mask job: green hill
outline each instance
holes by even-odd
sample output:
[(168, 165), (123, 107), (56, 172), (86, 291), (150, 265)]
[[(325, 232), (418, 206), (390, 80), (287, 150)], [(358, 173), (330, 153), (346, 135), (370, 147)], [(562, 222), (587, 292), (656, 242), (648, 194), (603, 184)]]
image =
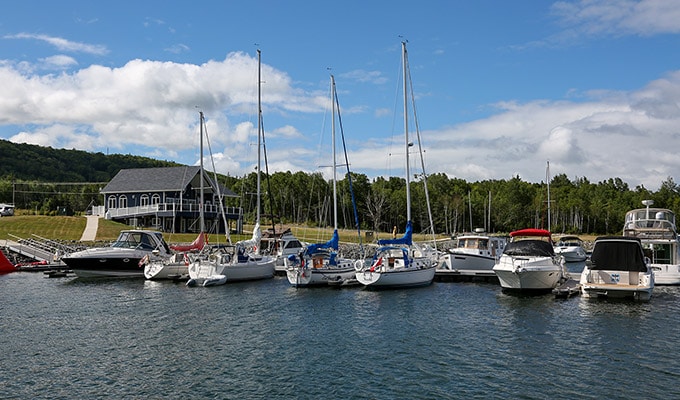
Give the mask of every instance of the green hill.
[(100, 152), (94, 153), (77, 150), (53, 149), (55, 148), (26, 144), (18, 144), (5, 140), (0, 139), (0, 179), (5, 180), (52, 182), (108, 182), (120, 169), (175, 166), (182, 165), (174, 162), (156, 160), (139, 156), (115, 154), (107, 155)]

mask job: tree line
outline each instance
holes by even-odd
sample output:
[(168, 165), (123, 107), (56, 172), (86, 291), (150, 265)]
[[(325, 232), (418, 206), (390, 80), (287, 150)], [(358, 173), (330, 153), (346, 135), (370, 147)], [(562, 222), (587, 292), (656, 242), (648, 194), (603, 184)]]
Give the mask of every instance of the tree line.
[[(658, 191), (650, 191), (642, 186), (631, 189), (621, 178), (611, 178), (594, 184), (585, 177), (570, 180), (564, 173), (550, 178), (550, 197), (547, 182), (533, 183), (525, 182), (518, 176), (508, 180), (490, 180), (470, 182), (441, 173), (428, 175), (426, 180), (431, 207), (428, 211), (423, 175), (411, 183), (412, 221), (416, 232), (428, 233), (430, 229), (429, 216), (431, 211), (435, 233), (453, 234), (483, 228), (490, 232), (506, 232), (527, 227), (548, 228), (548, 207), (550, 212), (550, 230), (555, 233), (594, 234), (621, 234), (625, 213), (630, 209), (642, 207), (641, 200), (654, 199), (654, 206), (680, 212), (680, 189), (671, 176), (662, 182)], [(180, 164), (131, 155), (92, 153), (75, 150), (61, 150), (0, 140), (0, 203), (15, 203), (17, 208), (41, 214), (75, 214), (84, 212), (93, 205), (104, 204), (99, 190), (122, 169), (175, 166)], [(405, 178), (379, 177), (371, 179), (364, 174), (351, 173), (351, 184), (347, 173), (338, 183), (338, 228), (357, 229), (357, 222), (361, 230), (390, 231), (395, 227), (402, 232), (406, 222)], [(332, 182), (325, 179), (320, 172), (312, 173), (286, 171), (262, 176), (262, 212), (268, 222), (333, 227)], [(255, 220), (255, 197), (257, 176), (254, 172), (244, 177), (220, 176), (220, 182), (240, 196), (226, 200), (228, 206), (242, 207), (246, 214), (246, 222)]]
[[(491, 180), (472, 182), (438, 173), (427, 176), (426, 181), (422, 176), (410, 183), (413, 230), (420, 233), (430, 233), (429, 213), (432, 217), (435, 233), (455, 234), (483, 228), (488, 232), (507, 232), (523, 228), (549, 228), (554, 233), (593, 234), (621, 234), (625, 213), (633, 208), (642, 208), (642, 200), (654, 199), (654, 207), (669, 208), (677, 214), (680, 210), (679, 186), (669, 176), (655, 193), (641, 186), (631, 189), (620, 177), (594, 183), (584, 177), (571, 180), (563, 174), (551, 178), (549, 188), (546, 182), (532, 183), (523, 181), (518, 176), (508, 180)], [(338, 182), (338, 228), (357, 229), (354, 208), (356, 204), (359, 226), (362, 230), (391, 231), (396, 226), (402, 233), (406, 222), (406, 206), (405, 179), (394, 177), (369, 179), (365, 174), (351, 173), (351, 191), (349, 175)], [(320, 173), (280, 172), (263, 178), (262, 213), (274, 216), (274, 222), (333, 227), (333, 207), (332, 182), (326, 181)], [(254, 219), (255, 204), (256, 172), (241, 179), (230, 177), (228, 183), (230, 188), (240, 195), (238, 199), (230, 199), (231, 205), (243, 207), (249, 218)], [(430, 210), (428, 210), (425, 191), (426, 182), (430, 201)]]

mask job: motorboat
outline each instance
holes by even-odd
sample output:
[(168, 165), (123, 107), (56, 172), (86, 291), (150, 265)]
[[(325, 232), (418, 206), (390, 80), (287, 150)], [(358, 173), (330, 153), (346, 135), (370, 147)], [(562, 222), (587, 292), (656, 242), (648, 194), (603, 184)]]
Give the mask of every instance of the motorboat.
[(580, 278), (580, 286), (582, 295), (587, 298), (619, 298), (645, 301), (650, 299), (655, 283), (655, 277), (650, 266), (650, 259), (644, 256), (643, 248), (639, 238), (618, 236), (597, 237), (590, 259), (586, 262)]
[(286, 275), (286, 265), (285, 260), (292, 255), (299, 255), (305, 248), (307, 244), (302, 242), (294, 236), (289, 227), (279, 232), (274, 233), (273, 230), (269, 229), (263, 232), (263, 236), (261, 241), (262, 249), (262, 253), (275, 257), (275, 271), (282, 275)]
[(577, 236), (571, 235), (564, 236), (561, 236), (555, 244), (554, 249), (555, 253), (563, 256), (566, 262), (581, 262), (586, 260), (587, 255), (583, 245), (583, 240)]
[(529, 293), (534, 292), (549, 292), (569, 278), (563, 257), (555, 254), (550, 232), (543, 229), (529, 229), (516, 230), (510, 233), (511, 238), (499, 260), (493, 268), (499, 280), (501, 287), (504, 291), (512, 291)]
[[(409, 157), (410, 148), (413, 144), (409, 139), (407, 118), (408, 114), (408, 67), (406, 47), (406, 42), (402, 42), (404, 113), (404, 129), (405, 145), (404, 154), (405, 158), (406, 206), (406, 226), (404, 235), (400, 238), (378, 240), (378, 248), (370, 263), (360, 260), (355, 261), (356, 277), (357, 281), (366, 287), (378, 289), (387, 288), (403, 288), (430, 285), (434, 279), (437, 263), (437, 253), (434, 249), (414, 243), (412, 239), (412, 230), (410, 184), (411, 179)], [(427, 188), (425, 184), (425, 192), (429, 211), (429, 198), (427, 194)], [(422, 151), (420, 151), (421, 163), (423, 167)], [(423, 178), (427, 176), (423, 168)], [(432, 226), (432, 219), (430, 214), (430, 226)]]
[(147, 256), (151, 256), (155, 250), (157, 257), (170, 257), (171, 251), (164, 239), (161, 232), (146, 230), (122, 230), (115, 241), (108, 247), (99, 247), (73, 252), (60, 258), (78, 277), (84, 278), (105, 277), (127, 277), (144, 278), (144, 269), (140, 261)]
[(502, 254), (507, 243), (507, 238), (502, 236), (494, 236), (486, 234), (483, 229), (478, 229), (473, 233), (459, 235), (456, 239), (456, 246), (441, 254), (439, 260), (439, 265), (436, 271), (436, 275), (441, 276), (451, 274), (455, 274), (467, 276), (488, 276), (495, 277), (495, 273), (492, 269)]
[(623, 236), (639, 238), (646, 254), (650, 259), (650, 266), (654, 274), (656, 285), (680, 285), (680, 249), (679, 240), (676, 228), (675, 215), (671, 210), (663, 208), (652, 208), (653, 200), (643, 200), (643, 204), (647, 208), (635, 209), (627, 212), (623, 229)]

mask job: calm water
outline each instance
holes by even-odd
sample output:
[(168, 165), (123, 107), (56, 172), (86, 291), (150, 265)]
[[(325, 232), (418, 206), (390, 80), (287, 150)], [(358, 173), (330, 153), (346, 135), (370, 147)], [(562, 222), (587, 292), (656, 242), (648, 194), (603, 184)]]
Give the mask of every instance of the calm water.
[(579, 297), (557, 300), (553, 296), (517, 297), (503, 294), (497, 284), (437, 283), (422, 289), (376, 292), (356, 288), (330, 289), (294, 289), (285, 278), (207, 288), (188, 288), (181, 284), (135, 280), (84, 281), (75, 278), (49, 279), (40, 274), (23, 272), (0, 276), (0, 366), (0, 399), (71, 398), (283, 399), (385, 399), (520, 398), (525, 399), (680, 398), (680, 328), (680, 287), (657, 287), (650, 303), (588, 301)]

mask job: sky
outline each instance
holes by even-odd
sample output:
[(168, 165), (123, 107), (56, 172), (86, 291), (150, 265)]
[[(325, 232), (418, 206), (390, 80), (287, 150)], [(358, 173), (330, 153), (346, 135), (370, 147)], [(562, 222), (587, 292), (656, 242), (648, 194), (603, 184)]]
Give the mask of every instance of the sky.
[[(369, 176), (404, 176), (404, 144), (401, 43), (405, 41), (415, 107), (410, 106), (410, 140), (421, 144), (426, 174), (441, 173), (470, 182), (517, 177), (529, 182), (545, 182), (548, 162), (550, 176), (565, 174), (571, 181), (584, 177), (594, 183), (619, 177), (630, 186), (657, 190), (664, 180), (680, 181), (680, 2), (676, 0), (449, 1), (351, 0), (340, 2), (287, 0), (237, 1), (40, 1), (4, 2), (0, 16), (0, 138), (14, 142), (93, 152), (131, 154), (196, 166), (200, 160), (199, 110), (206, 116), (205, 167), (230, 176), (242, 176), (257, 168), (258, 49), (261, 53), (261, 101), (267, 170), (329, 174), (331, 155), (330, 75), (335, 77), (342, 126), (336, 125), (336, 137), (344, 137), (351, 171)], [(420, 159), (409, 152), (420, 173)]]

